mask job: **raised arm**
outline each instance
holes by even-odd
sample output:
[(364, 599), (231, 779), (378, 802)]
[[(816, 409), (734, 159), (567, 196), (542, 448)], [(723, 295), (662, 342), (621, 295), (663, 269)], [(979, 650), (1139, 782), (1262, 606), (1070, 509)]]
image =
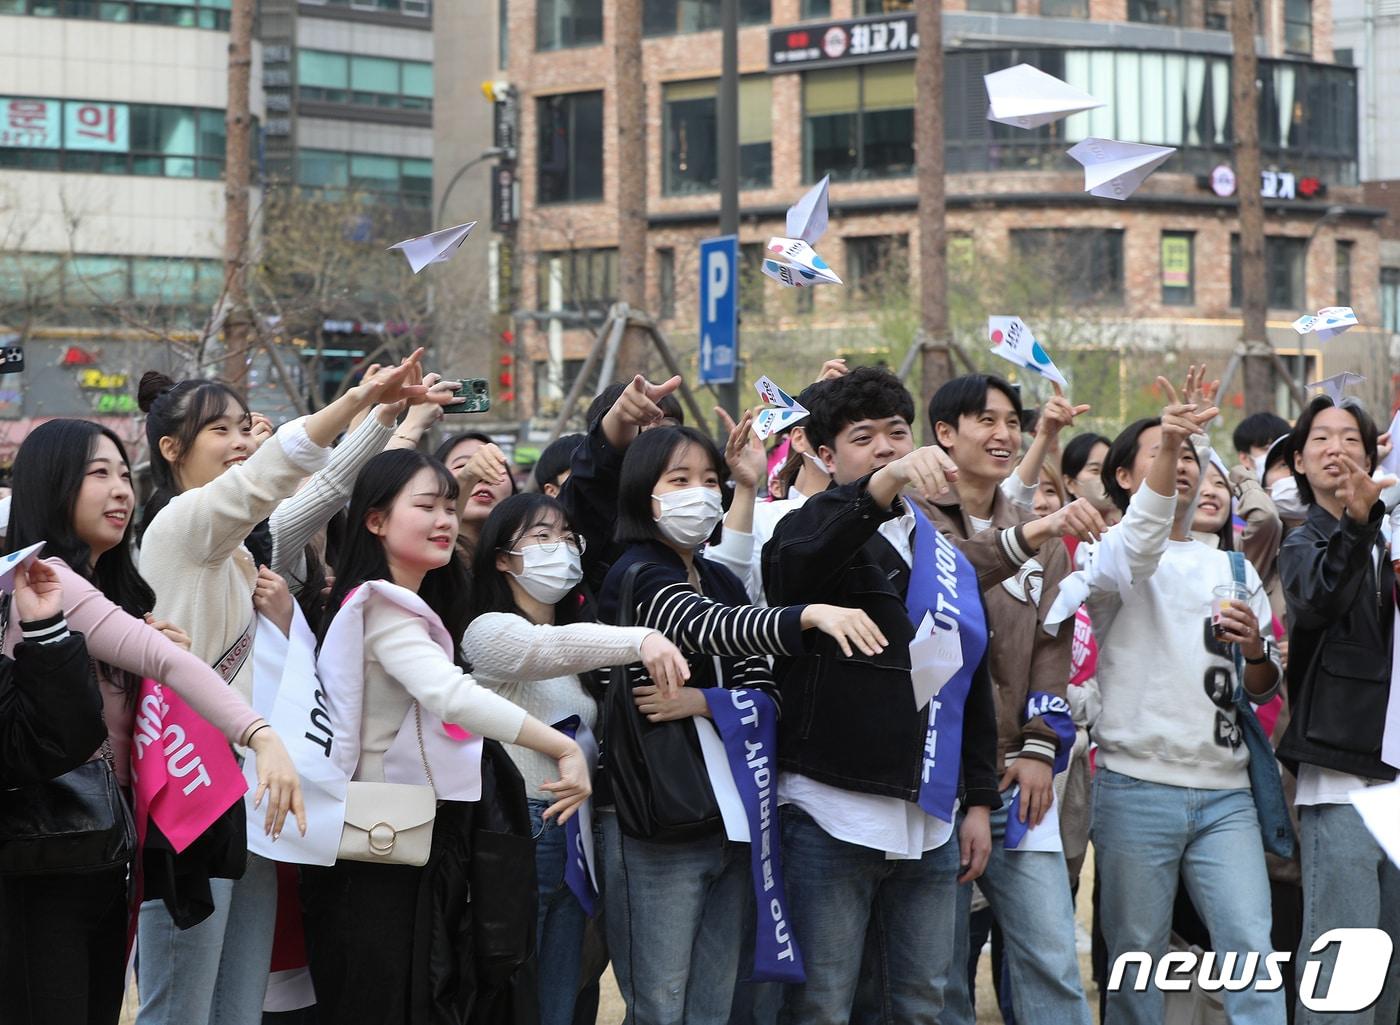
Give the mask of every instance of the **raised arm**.
[(565, 625), (534, 624), (519, 615), (508, 613), (486, 613), (474, 619), (463, 636), (462, 649), (475, 674), (485, 680), (513, 683), (543, 680), (641, 660), (642, 643), (655, 632), (649, 627), (618, 627), (595, 623), (580, 623)]

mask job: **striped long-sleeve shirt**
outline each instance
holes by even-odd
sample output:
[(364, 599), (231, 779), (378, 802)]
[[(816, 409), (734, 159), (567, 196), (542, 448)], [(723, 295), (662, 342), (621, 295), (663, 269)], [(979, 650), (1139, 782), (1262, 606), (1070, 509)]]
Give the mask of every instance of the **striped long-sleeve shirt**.
[[(621, 623), (620, 588), (629, 565), (644, 563), (633, 584), (631, 619), (635, 625), (650, 627), (664, 634), (686, 654), (692, 673), (689, 687), (757, 688), (769, 694), (780, 708), (780, 700), (768, 656), (797, 655), (803, 650), (801, 618), (805, 606), (759, 607), (751, 605), (742, 583), (727, 568), (698, 556), (694, 561), (702, 590), (695, 590), (679, 557), (668, 547), (655, 543), (632, 546), (611, 568), (598, 603), (602, 622)], [(645, 668), (638, 662), (629, 666), (629, 683), (636, 687), (651, 682)]]

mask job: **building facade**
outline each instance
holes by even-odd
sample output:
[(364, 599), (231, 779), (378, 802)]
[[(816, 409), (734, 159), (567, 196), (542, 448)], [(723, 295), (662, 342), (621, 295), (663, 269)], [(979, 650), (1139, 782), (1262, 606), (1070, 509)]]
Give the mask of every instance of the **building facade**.
[[(1224, 369), (1239, 337), (1236, 204), (1231, 168), (1229, 3), (1212, 0), (949, 0), (944, 4), (945, 112), (951, 313), (963, 347), (980, 363), (986, 315), (1038, 313), (1040, 333), (1083, 395), (1109, 422), (1126, 418), (1148, 399), (1152, 374), (1174, 360), (1207, 357)], [(909, 286), (919, 268), (913, 122), (926, 98), (915, 94), (912, 62), (919, 42), (911, 3), (876, 0), (742, 0), (739, 45), (743, 380), (792, 372), (795, 385), (835, 352), (899, 364), (914, 321)], [(518, 308), (521, 395), (546, 414), (582, 364), (600, 313), (616, 293), (616, 170), (621, 160), (647, 160), (648, 305), (677, 350), (694, 360), (699, 240), (717, 234), (715, 108), (720, 59), (717, 1), (646, 0), (642, 68), (617, 68), (612, 55), (614, 7), (591, 0), (509, 0), (510, 78), (520, 99)], [(1356, 71), (1334, 63), (1331, 0), (1266, 0), (1262, 5), (1260, 114), (1272, 339), (1294, 374), (1307, 379), (1349, 368), (1388, 383), (1388, 366), (1377, 356), (1380, 266), (1378, 211), (1364, 199), (1358, 168)], [(781, 230), (786, 207), (825, 174), (831, 174), (831, 227), (817, 248), (846, 286), (785, 291), (757, 274), (762, 245)], [(987, 122), (982, 75), (1023, 61), (1091, 92), (1107, 105), (1030, 132)], [(1063, 151), (1087, 136), (1175, 146), (1178, 152), (1123, 204), (1085, 195), (1081, 170)], [(612, 96), (620, 74), (642, 75), (648, 108), (646, 153), (617, 153)], [(1287, 328), (1300, 314), (1333, 304), (1353, 305), (1363, 326), (1322, 348)]]
[[(140, 437), (134, 397), (136, 381), (146, 367), (171, 367), (171, 344), (194, 343), (223, 290), (224, 193), (223, 189), (229, 1), (213, 0), (154, 3), (133, 0), (92, 4), (54, 0), (0, 1), (0, 336), (24, 352), (25, 370), (0, 377), (0, 463), (6, 463), (36, 417), (97, 416), (134, 442)], [(256, 122), (264, 121), (260, 47), (254, 47), (251, 105)]]

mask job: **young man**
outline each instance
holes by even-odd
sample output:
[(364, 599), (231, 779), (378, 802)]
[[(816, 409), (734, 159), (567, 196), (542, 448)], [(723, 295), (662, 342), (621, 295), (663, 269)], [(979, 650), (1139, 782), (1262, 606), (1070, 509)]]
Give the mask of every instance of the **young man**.
[(1291, 428), (1286, 420), (1272, 412), (1260, 412), (1244, 417), (1233, 431), (1232, 439), (1239, 463), (1249, 468), (1255, 477), (1262, 480), (1264, 476), (1262, 469), (1264, 460), (1271, 446), (1280, 438), (1288, 434)]
[(533, 475), (537, 486), (543, 494), (557, 498), (571, 471), (571, 465), (574, 453), (585, 438), (585, 434), (568, 434), (560, 437), (548, 445), (541, 454), (533, 469)]
[[(1395, 767), (1382, 760), (1383, 734), (1392, 679), (1392, 651), (1396, 580), (1392, 560), (1380, 532), (1385, 513), (1379, 494), (1386, 482), (1371, 479), (1377, 460), (1377, 427), (1359, 405), (1322, 396), (1312, 400), (1290, 436), (1293, 472), (1301, 499), (1311, 505), (1305, 522), (1285, 539), (1278, 561), (1290, 618), (1289, 701), (1293, 715), (1278, 749), (1279, 758), (1297, 775), (1305, 915), (1297, 963), (1322, 962), (1313, 994), (1328, 994), (1339, 947), (1311, 954), (1313, 942), (1332, 928), (1378, 928), (1400, 937), (1400, 873), (1363, 824), (1348, 795), (1397, 776)], [(1344, 1018), (1359, 1025), (1393, 1025), (1400, 1007), (1400, 958), (1392, 958), (1384, 990), (1374, 1006)], [(1342, 1020), (1343, 1016), (1312, 1011), (1299, 1004), (1296, 1021), (1301, 1025)]]
[[(1070, 568), (1066, 546), (1057, 538), (1050, 541), (1012, 577), (983, 591), (989, 633), (989, 667), (997, 698), (997, 760), (1003, 806), (991, 815), (992, 853), (978, 885), (990, 903), (1005, 940), (1016, 1020), (1041, 1025), (1089, 1025), (1091, 1019), (1080, 977), (1069, 879), (1054, 817), (1048, 823), (1056, 849), (1029, 850), (1018, 832), (1043, 825), (1053, 802), (1053, 773), (1067, 763), (1075, 734), (1066, 697), (1073, 631), (1045, 632), (1042, 621)], [(1021, 401), (1008, 381), (993, 375), (971, 374), (951, 380), (938, 389), (930, 402), (929, 417), (937, 442), (959, 468), (951, 494), (927, 507), (930, 521), (959, 548), (984, 531), (1010, 529), (1033, 518), (1006, 499), (1001, 484), (1013, 474), (1021, 442)], [(1072, 421), (1076, 410), (1058, 395), (1043, 408), (1028, 473), (1037, 478), (1040, 462), (1032, 456), (1050, 447), (1046, 442)], [(941, 1025), (974, 1025), (966, 972), (952, 973)], [(960, 887), (954, 963), (967, 962), (972, 886)], [(1096, 521), (1099, 516), (1087, 499), (1077, 499), (1085, 515)]]
[[(1274, 696), (1280, 676), (1278, 656), (1259, 629), (1270, 613), (1256, 573), (1244, 562), (1240, 574), (1251, 598), (1213, 604), (1213, 595), (1237, 581), (1232, 557), (1190, 538), (1191, 510), (1201, 471), (1198, 456), (1187, 440), (1218, 413), (1192, 366), (1181, 403), (1168, 382), (1157, 379), (1170, 398), (1159, 420), (1137, 420), (1115, 439), (1103, 466), (1104, 486), (1125, 516), (1089, 554), (1087, 568), (1065, 578), (1045, 622), (1052, 628), (1072, 616), (1086, 600), (1099, 646), (1097, 674), (1102, 706), (1095, 730), (1099, 751), (1095, 778), (1092, 834), (1100, 889), (1100, 916), (1111, 966), (1124, 954), (1146, 952), (1156, 961), (1166, 954), (1178, 881), (1182, 880), (1206, 923), (1216, 957), (1270, 952), (1271, 901), (1260, 823), (1249, 777), (1249, 754), (1234, 699), (1239, 684), (1256, 704)], [(1231, 1025), (1278, 1025), (1285, 1020), (1283, 994), (1256, 985), (1266, 974), (1261, 956), (1243, 989), (1223, 994)], [(1107, 1020), (1115, 1025), (1161, 1025), (1164, 1013), (1163, 992), (1150, 982), (1138, 991), (1131, 971), (1107, 998)]]
[[(954, 971), (951, 922), (957, 905), (957, 884), (978, 878), (990, 852), (989, 811), (999, 804), (995, 766), (996, 712), (985, 660), (986, 631), (977, 572), (900, 494), (908, 487), (937, 498), (958, 471), (937, 446), (915, 449), (912, 435), (913, 399), (888, 371), (860, 368), (824, 385), (806, 428), (833, 477), (833, 485), (781, 519), (763, 552), (764, 583), (770, 604), (838, 600), (865, 609), (889, 643), (878, 658), (849, 657), (820, 641), (812, 654), (776, 660), (775, 671), (785, 699), (779, 749), (784, 863), (795, 937), (803, 953), (807, 982), (791, 988), (781, 1020), (798, 1025), (846, 1025), (850, 1021), (868, 933), (873, 943), (865, 968), (880, 980), (881, 1017), (908, 1025), (933, 1025), (943, 1007), (943, 990)], [(998, 582), (1014, 574), (1039, 543), (1062, 529), (1062, 521), (985, 532), (977, 548), (983, 580)], [(955, 629), (956, 672), (923, 706), (914, 696), (910, 644), (930, 618), (945, 639)], [(966, 812), (953, 840), (955, 803)]]

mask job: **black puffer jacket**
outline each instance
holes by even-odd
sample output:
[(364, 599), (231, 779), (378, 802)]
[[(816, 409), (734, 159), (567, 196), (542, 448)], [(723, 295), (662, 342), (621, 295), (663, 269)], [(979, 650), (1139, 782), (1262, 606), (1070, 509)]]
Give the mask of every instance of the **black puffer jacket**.
[(99, 748), (107, 734), (102, 717), (102, 701), (82, 634), (67, 633), (61, 614), (42, 623), (21, 623), (25, 635), (62, 638), (42, 643), (29, 640), (17, 644), (13, 660), (0, 656), (0, 789), (8, 789), (52, 779), (88, 761)]
[(1300, 762), (1375, 779), (1393, 780), (1397, 773), (1379, 758), (1392, 674), (1392, 638), (1395, 613), (1395, 573), (1379, 532), (1385, 511), (1378, 501), (1365, 522), (1356, 522), (1345, 514), (1339, 520), (1314, 503), (1305, 522), (1287, 537), (1278, 562), (1290, 619), (1289, 640), (1288, 697), (1293, 716), (1278, 747), (1278, 758), (1296, 773)]

